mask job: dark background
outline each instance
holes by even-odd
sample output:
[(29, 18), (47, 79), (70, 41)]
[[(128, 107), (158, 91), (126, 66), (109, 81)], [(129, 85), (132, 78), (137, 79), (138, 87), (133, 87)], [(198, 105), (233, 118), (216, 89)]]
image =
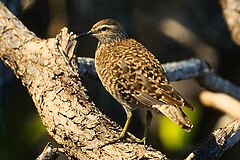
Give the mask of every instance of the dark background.
[[(141, 42), (147, 48), (163, 63), (182, 60), (192, 57), (200, 57), (205, 59), (210, 65), (216, 73), (225, 78), (238, 85), (240, 84), (240, 62), (239, 47), (234, 44), (231, 39), (223, 16), (219, 1), (213, 0), (163, 0), (159, 1), (153, 0), (68, 0), (27, 0), (23, 1), (17, 0), (5, 0), (4, 2), (19, 19), (32, 31), (38, 36), (42, 38), (46, 38), (55, 37), (62, 27), (68, 26), (69, 30), (77, 34), (88, 31), (95, 22), (104, 18), (113, 18), (120, 22), (125, 28), (130, 37), (134, 38)], [(47, 133), (39, 117), (32, 101), (26, 90), (16, 78), (12, 78), (8, 85), (8, 92), (4, 98), (6, 101), (1, 109), (1, 116), (0, 159), (7, 160), (16, 160), (35, 159), (49, 141), (55, 142)], [(196, 112), (187, 112), (195, 127), (191, 133), (186, 133), (177, 126), (161, 115), (154, 115), (154, 120), (151, 125), (151, 132), (148, 138), (148, 144), (150, 144), (164, 153), (171, 159), (182, 159), (194, 149), (206, 141), (208, 136), (214, 128), (224, 126), (232, 120), (222, 120), (226, 123), (220, 123), (220, 119), (227, 117), (221, 112), (203, 107), (197, 98), (202, 89), (193, 79), (174, 83), (173, 84), (186, 99), (195, 106)], [(125, 112), (121, 107), (104, 89), (98, 81), (82, 77), (83, 82), (86, 87), (91, 98), (97, 105), (101, 111), (120, 124), (124, 125), (126, 118)], [(97, 40), (91, 37), (87, 37), (79, 40), (78, 50), (76, 54), (79, 56), (94, 57)], [(143, 133), (145, 121), (145, 111), (137, 111), (134, 115), (133, 123), (131, 123), (130, 129), (136, 136), (141, 137)], [(239, 159), (237, 155), (240, 150), (240, 145), (239, 143), (230, 150), (226, 152), (221, 159)], [(58, 159), (67, 159), (63, 154)]]

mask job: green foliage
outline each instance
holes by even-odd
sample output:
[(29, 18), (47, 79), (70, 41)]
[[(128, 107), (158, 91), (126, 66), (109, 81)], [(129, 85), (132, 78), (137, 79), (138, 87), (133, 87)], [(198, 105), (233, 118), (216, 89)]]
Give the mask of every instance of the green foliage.
[(43, 124), (42, 123), (42, 122), (37, 114), (34, 115), (34, 116), (28, 119), (28, 121), (24, 127), (26, 131), (25, 134), (27, 140), (31, 143), (37, 142), (38, 140), (46, 134), (46, 130)]

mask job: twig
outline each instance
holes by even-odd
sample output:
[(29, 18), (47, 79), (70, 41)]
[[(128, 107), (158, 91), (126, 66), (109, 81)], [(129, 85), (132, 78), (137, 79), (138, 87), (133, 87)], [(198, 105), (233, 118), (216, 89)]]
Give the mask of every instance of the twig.
[(53, 160), (57, 159), (58, 155), (59, 157), (58, 153), (58, 149), (53, 147), (52, 143), (50, 142), (49, 142), (44, 149), (42, 153), (38, 156), (36, 160)]
[(235, 99), (234, 98), (222, 93), (215, 93), (207, 91), (203, 91), (200, 95), (200, 101), (206, 106), (213, 107), (229, 115), (233, 118), (236, 119), (240, 119), (240, 101), (239, 101)]
[(210, 160), (215, 160), (221, 157), (221, 156), (226, 150), (230, 149), (233, 145), (239, 141), (240, 137), (240, 122), (239, 120), (235, 120), (235, 121), (226, 126), (225, 128), (221, 129), (216, 129), (209, 138), (208, 142), (206, 144), (192, 152), (186, 159), (187, 160), (193, 160), (191, 159), (197, 160), (201, 160), (205, 159)]
[[(65, 27), (56, 38), (51, 38), (46, 40), (37, 38), (35, 34), (31, 32), (15, 17), (0, 3), (0, 58), (13, 70), (15, 75), (21, 80), (23, 84), (28, 90), (31, 96), (41, 118), (48, 132), (59, 144), (63, 146), (63, 150), (70, 159), (166, 159), (166, 156), (150, 147), (134, 143), (118, 143), (99, 148), (99, 147), (117, 137), (121, 131), (120, 127), (114, 122), (110, 120), (96, 108), (85, 92), (84, 86), (80, 82), (74, 66), (72, 55), (75, 43), (72, 39), (72, 35), (67, 33), (67, 29)], [(170, 80), (179, 80), (189, 78), (199, 78), (203, 85), (208, 86), (213, 90), (225, 88), (224, 92), (232, 92), (236, 97), (240, 96), (238, 88), (230, 83), (225, 81), (211, 73), (206, 63), (199, 59), (192, 59), (189, 61), (181, 61), (181, 63), (171, 63), (169, 71), (167, 64), (165, 68), (169, 76)], [(223, 142), (230, 146), (235, 144), (227, 140)], [(62, 54), (66, 55), (64, 60)], [(226, 130), (229, 135), (233, 135)], [(235, 142), (240, 139), (235, 138)], [(238, 122), (237, 128), (240, 126)], [(193, 154), (196, 155), (195, 151)]]
[[(197, 58), (190, 58), (192, 59), (175, 62), (174, 62), (163, 64), (163, 66), (168, 77), (170, 81), (178, 81), (180, 80), (196, 78), (200, 85), (208, 90), (212, 91), (225, 93), (236, 98), (236, 99), (240, 99), (240, 88), (227, 80), (224, 79), (214, 74), (210, 69), (208, 65), (204, 60)], [(92, 58), (78, 57), (77, 61), (78, 63), (79, 73), (81, 76), (85, 76), (97, 78), (97, 76), (94, 65), (94, 59)]]
[(233, 40), (236, 44), (240, 45), (240, 29), (239, 25), (240, 11), (240, 1), (238, 0), (220, 0), (221, 8), (222, 6), (223, 14), (224, 16)]

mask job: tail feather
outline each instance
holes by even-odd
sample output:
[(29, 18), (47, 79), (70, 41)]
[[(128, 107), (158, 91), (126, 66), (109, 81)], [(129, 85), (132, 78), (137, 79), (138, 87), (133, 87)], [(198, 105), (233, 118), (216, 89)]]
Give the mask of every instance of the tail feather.
[(184, 107), (186, 107), (192, 111), (194, 111), (194, 107), (190, 104), (188, 102), (184, 101)]
[(181, 126), (185, 131), (190, 132), (193, 126), (191, 122), (183, 112), (180, 107), (173, 106), (164, 104), (163, 105), (157, 104), (158, 105), (153, 105), (152, 107), (166, 116), (174, 122)]

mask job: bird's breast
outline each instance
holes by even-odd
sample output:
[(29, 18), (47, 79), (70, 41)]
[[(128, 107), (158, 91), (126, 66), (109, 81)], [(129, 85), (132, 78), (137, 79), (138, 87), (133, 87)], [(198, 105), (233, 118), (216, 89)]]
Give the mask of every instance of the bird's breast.
[(119, 59), (120, 58), (116, 57), (114, 51), (112, 50), (110, 45), (100, 45), (97, 49), (95, 55), (95, 65), (97, 73), (104, 87), (105, 87), (112, 95), (114, 91), (113, 91), (116, 86), (115, 85), (118, 78), (115, 74), (117, 71), (115, 70), (117, 63)]

